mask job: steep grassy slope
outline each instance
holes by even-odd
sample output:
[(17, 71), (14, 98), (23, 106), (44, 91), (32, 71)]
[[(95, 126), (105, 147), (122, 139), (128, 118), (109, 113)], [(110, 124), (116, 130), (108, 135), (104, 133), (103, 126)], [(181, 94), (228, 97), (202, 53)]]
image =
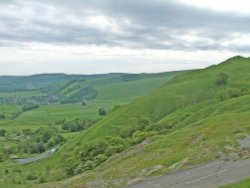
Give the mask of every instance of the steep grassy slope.
[[(72, 180), (68, 183), (67, 187), (71, 187), (88, 184), (93, 185), (97, 182), (101, 182), (97, 187), (103, 182), (111, 187), (116, 187), (129, 181), (137, 181), (149, 177), (155, 176), (160, 174), (192, 167), (199, 164), (208, 162), (212, 160), (235, 160), (240, 158), (240, 156), (250, 156), (249, 150), (243, 150), (239, 149), (238, 141), (243, 139), (245, 136), (250, 134), (249, 122), (250, 122), (249, 102), (250, 96), (246, 97), (231, 99), (218, 105), (211, 105), (208, 109), (205, 107), (198, 110), (199, 106), (195, 106), (181, 110), (171, 115), (168, 123), (172, 122), (175, 116), (175, 120), (181, 118), (184, 122), (180, 121), (167, 133), (155, 135), (146, 141), (112, 157), (107, 161), (93, 171)], [(192, 110), (193, 114), (185, 119), (179, 115), (185, 116), (186, 112)], [(193, 118), (200, 115), (208, 116), (198, 121)], [(225, 113), (227, 107), (235, 109)], [(224, 114), (220, 113), (217, 109), (223, 110)], [(211, 114), (207, 115), (206, 110)], [(240, 104), (235, 106), (235, 103)]]
[[(249, 68), (250, 70), (250, 58), (235, 57), (219, 65), (210, 67), (204, 70), (193, 71), (176, 77), (159, 89), (150, 95), (144, 97), (116, 110), (107, 117), (84, 133), (69, 142), (63, 150), (68, 151), (67, 146), (73, 154), (69, 159), (75, 161), (79, 160), (79, 152), (84, 149), (84, 144), (97, 142), (93, 140), (105, 140), (105, 136), (119, 136), (129, 143), (136, 143), (136, 139), (148, 141), (131, 148), (119, 154), (115, 155), (105, 162), (90, 174), (76, 180), (73, 184), (77, 185), (82, 184), (87, 182), (91, 184), (99, 180), (103, 181), (111, 186), (117, 186), (135, 178), (142, 178), (182, 168), (217, 159), (238, 158), (244, 154), (248, 156), (250, 151), (241, 151), (238, 147), (238, 140), (243, 138), (250, 133), (249, 123), (250, 121), (249, 97), (250, 81)], [(160, 169), (154, 170), (157, 165)]]
[[(133, 128), (141, 118), (147, 118), (151, 124), (158, 122), (172, 112), (190, 105), (198, 104), (204, 101), (214, 99), (219, 99), (224, 96), (225, 100), (230, 95), (241, 95), (241, 92), (244, 92), (244, 89), (250, 89), (250, 75), (248, 71), (250, 67), (250, 60), (239, 57), (235, 57), (217, 66), (215, 66), (202, 70), (193, 71), (176, 77), (169, 82), (167, 84), (151, 94), (134, 101), (130, 104), (115, 111), (106, 118), (84, 134), (83, 139), (84, 141), (88, 141), (92, 139), (109, 135), (118, 135), (126, 129)], [(223, 85), (216, 84), (218, 75), (222, 73), (227, 74), (229, 77), (227, 83)], [(108, 130), (112, 127), (112, 131)]]

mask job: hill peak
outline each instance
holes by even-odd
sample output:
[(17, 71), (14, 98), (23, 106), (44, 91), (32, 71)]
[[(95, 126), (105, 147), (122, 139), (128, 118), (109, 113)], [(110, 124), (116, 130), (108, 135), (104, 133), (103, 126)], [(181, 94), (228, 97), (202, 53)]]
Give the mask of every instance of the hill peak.
[(234, 56), (226, 60), (225, 62), (237, 61), (242, 60), (249, 60), (249, 58), (248, 57), (244, 57), (239, 55), (235, 56)]
[(239, 55), (232, 57), (228, 59), (220, 64), (218, 65), (224, 65), (222, 66), (226, 65), (230, 65), (230, 67), (233, 63), (235, 66), (242, 63), (246, 63), (245, 62), (250, 60), (250, 58), (241, 56)]

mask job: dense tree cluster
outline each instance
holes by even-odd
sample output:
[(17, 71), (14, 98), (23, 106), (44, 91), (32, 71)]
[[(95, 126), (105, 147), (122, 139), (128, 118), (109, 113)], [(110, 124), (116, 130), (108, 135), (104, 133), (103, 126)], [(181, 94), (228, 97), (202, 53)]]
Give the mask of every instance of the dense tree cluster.
[(100, 116), (104, 116), (107, 115), (107, 111), (103, 108), (99, 108), (101, 109), (98, 109), (98, 112)]
[(24, 153), (29, 154), (37, 154), (45, 152), (46, 150), (62, 144), (67, 140), (62, 136), (57, 128), (52, 126), (45, 126), (37, 129), (38, 130), (25, 129), (20, 132), (7, 132), (4, 130), (0, 130), (1, 137), (2, 136), (6, 136), (4, 137), (9, 141), (14, 141), (18, 144), (4, 148), (4, 150), (0, 152), (4, 156), (6, 156), (2, 158), (5, 158), (11, 155), (16, 155)]
[(0, 132), (0, 137), (5, 137), (6, 131), (7, 130), (1, 129)]
[(249, 92), (247, 88), (240, 88), (242, 89), (236, 88), (228, 88), (223, 90), (219, 92), (218, 91), (218, 96), (221, 101), (224, 101), (228, 99), (235, 98), (246, 95), (250, 94), (249, 93)]
[(88, 128), (94, 124), (94, 121), (88, 120), (82, 120), (76, 119), (76, 120), (69, 122), (64, 122), (62, 125), (62, 129), (66, 131), (75, 132), (77, 132), (88, 129)]
[(28, 111), (33, 110), (39, 108), (39, 105), (37, 104), (28, 104), (30, 105), (26, 105), (22, 107), (23, 112), (24, 111)]
[(227, 74), (223, 73), (219, 73), (216, 78), (216, 84), (220, 86), (225, 85), (228, 83), (229, 76)]
[[(125, 140), (119, 137), (105, 137), (107, 138), (103, 139), (91, 142), (92, 143), (85, 144), (80, 147), (77, 152), (78, 152), (77, 159), (72, 160), (73, 155), (69, 157), (67, 156), (63, 156), (62, 160), (63, 160), (67, 174), (70, 175), (78, 174), (92, 169), (99, 165), (106, 160), (111, 156), (122, 151), (127, 148), (128, 144)], [(74, 163), (71, 162), (74, 161)]]
[(85, 172), (93, 169), (101, 164), (105, 161), (110, 157), (117, 153), (119, 153), (130, 147), (143, 141), (149, 137), (155, 135), (156, 131), (152, 131), (150, 130), (146, 131), (145, 128), (150, 124), (149, 119), (145, 117), (138, 118), (137, 124), (126, 128), (126, 127), (122, 130), (120, 136), (112, 137), (107, 137), (93, 141), (89, 143), (82, 143), (74, 150), (62, 156), (62, 161), (67, 174), (70, 176)]

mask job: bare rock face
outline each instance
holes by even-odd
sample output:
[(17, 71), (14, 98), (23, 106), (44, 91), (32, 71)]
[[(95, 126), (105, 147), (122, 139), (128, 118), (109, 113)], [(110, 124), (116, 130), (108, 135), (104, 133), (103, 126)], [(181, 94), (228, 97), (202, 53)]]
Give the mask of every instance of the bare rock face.
[(162, 165), (158, 165), (153, 167), (152, 168), (147, 174), (148, 175), (152, 174), (161, 170), (163, 167)]

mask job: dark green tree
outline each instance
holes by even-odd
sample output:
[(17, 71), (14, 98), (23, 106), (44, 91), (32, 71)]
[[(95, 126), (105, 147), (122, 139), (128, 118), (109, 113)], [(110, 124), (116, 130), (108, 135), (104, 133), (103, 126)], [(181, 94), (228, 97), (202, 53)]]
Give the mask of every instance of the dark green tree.
[(223, 73), (219, 73), (217, 76), (216, 81), (216, 85), (223, 86), (221, 85), (225, 85), (229, 82), (228, 81), (229, 76), (227, 74)]
[(107, 113), (105, 109), (104, 108), (100, 108), (98, 111), (99, 115), (103, 116), (107, 115)]
[(0, 137), (5, 137), (6, 131), (7, 130), (1, 129), (0, 132)]

